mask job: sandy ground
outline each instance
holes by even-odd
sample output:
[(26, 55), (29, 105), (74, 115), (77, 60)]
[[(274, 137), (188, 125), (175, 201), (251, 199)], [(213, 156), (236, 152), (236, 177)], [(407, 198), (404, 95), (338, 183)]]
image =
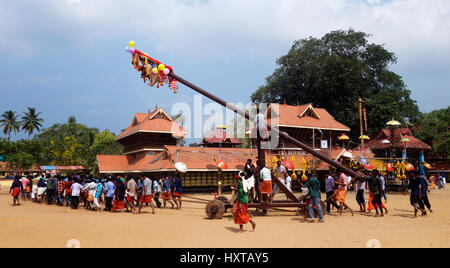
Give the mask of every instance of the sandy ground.
[[(369, 240), (377, 239), (381, 247), (450, 247), (450, 190), (433, 191), (430, 197), (435, 212), (427, 217), (413, 218), (413, 211), (407, 196), (396, 194), (388, 195), (389, 215), (384, 218), (378, 218), (357, 213), (352, 217), (349, 212), (340, 217), (335, 212), (326, 216), (324, 224), (300, 222), (302, 218), (294, 212), (269, 211), (267, 216), (254, 216), (257, 226), (255, 233), (250, 231), (251, 225), (244, 226), (248, 231), (242, 234), (235, 233), (238, 227), (234, 223), (230, 213), (226, 213), (223, 220), (206, 220), (204, 205), (184, 202), (182, 210), (158, 209), (156, 215), (152, 215), (149, 208), (145, 208), (146, 213), (139, 215), (123, 213), (92, 212), (81, 208), (77, 210), (53, 205), (37, 204), (27, 201), (16, 207), (12, 207), (12, 198), (8, 193), (9, 187), (3, 185), (0, 195), (0, 221), (2, 225), (0, 232), (0, 247), (66, 247), (69, 240), (77, 239), (82, 247), (152, 247), (175, 248), (266, 248), (341, 247), (366, 247)], [(349, 193), (347, 199), (349, 205), (356, 209), (355, 193)], [(196, 197), (213, 199), (213, 195), (199, 194)]]

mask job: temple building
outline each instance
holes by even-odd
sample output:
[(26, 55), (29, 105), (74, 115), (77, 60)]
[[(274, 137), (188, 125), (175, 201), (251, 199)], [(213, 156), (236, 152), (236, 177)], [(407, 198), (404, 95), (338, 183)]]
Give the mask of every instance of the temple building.
[[(417, 138), (413, 136), (412, 131), (408, 128), (396, 128), (392, 134), (390, 129), (382, 129), (379, 133), (375, 135), (373, 139), (364, 146), (371, 149), (377, 158), (385, 158), (387, 159), (391, 157), (390, 153), (393, 147), (394, 152), (393, 157), (399, 159), (404, 158), (406, 152), (406, 158), (411, 163), (415, 160), (419, 160), (421, 153), (425, 152), (431, 149), (431, 147)], [(393, 141), (393, 145), (392, 142), (392, 135), (393, 133)]]

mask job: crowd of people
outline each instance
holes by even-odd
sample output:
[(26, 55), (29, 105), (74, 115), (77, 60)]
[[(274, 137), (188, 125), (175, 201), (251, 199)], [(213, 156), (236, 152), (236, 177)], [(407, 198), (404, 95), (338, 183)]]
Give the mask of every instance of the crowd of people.
[[(341, 217), (344, 210), (349, 211), (353, 217), (354, 213), (346, 201), (347, 191), (352, 190), (356, 191), (356, 201), (359, 206), (359, 212), (370, 214), (375, 210), (375, 216), (383, 217), (390, 212), (386, 205), (388, 201), (386, 190), (386, 179), (378, 170), (363, 170), (364, 178), (352, 178), (341, 172), (330, 173), (325, 177), (326, 212), (330, 213), (333, 206)], [(249, 202), (264, 202), (271, 203), (275, 195), (280, 192), (281, 185), (285, 187), (285, 193), (289, 199), (288, 192), (292, 192), (292, 171), (283, 166), (279, 160), (273, 172), (262, 163), (262, 168), (256, 175), (256, 168), (249, 159), (244, 167), (244, 171), (237, 177), (238, 181), (234, 188), (238, 193), (234, 206), (235, 223), (240, 225), (239, 231), (243, 231), (243, 225), (250, 222), (254, 229), (256, 225), (252, 220), (251, 214), (247, 210)], [(433, 213), (428, 194), (437, 184), (439, 189), (445, 188), (446, 180), (444, 176), (431, 176), (427, 180), (417, 169), (408, 172), (407, 187), (410, 194), (410, 202), (414, 209), (414, 216), (417, 217), (418, 211), (422, 212), (422, 216), (428, 215), (426, 209)], [(324, 222), (324, 212), (321, 205), (321, 182), (311, 173), (304, 184), (298, 181), (303, 190), (299, 200), (306, 203), (306, 207), (312, 222), (314, 223), (317, 209), (320, 222)], [(281, 183), (273, 185), (272, 177), (276, 177)], [(365, 201), (365, 193), (368, 189), (369, 193), (369, 201)], [(254, 181), (259, 174), (259, 187)]]
[(54, 204), (78, 209), (82, 202), (84, 208), (95, 211), (106, 211), (110, 212), (123, 211), (140, 213), (144, 205), (151, 207), (153, 215), (155, 212), (154, 202), (158, 208), (166, 207), (168, 202), (172, 209), (181, 209), (183, 188), (181, 179), (179, 175), (163, 177), (159, 179), (151, 179), (143, 175), (139, 176), (109, 176), (99, 179), (89, 175), (81, 175), (65, 176), (58, 174), (54, 175), (46, 174), (48, 175), (37, 176), (15, 177), (10, 188), (10, 192), (13, 198), (13, 205), (20, 205), (19, 196), (25, 201), (29, 199), (38, 203), (43, 203), (45, 198), (48, 205)]
[[(55, 204), (76, 209), (83, 203), (84, 208), (95, 211), (106, 211), (110, 212), (123, 211), (140, 213), (144, 205), (151, 208), (153, 214), (155, 214), (154, 202), (158, 208), (166, 207), (168, 202), (172, 208), (181, 209), (183, 188), (181, 179), (179, 175), (163, 177), (159, 179), (151, 179), (143, 175), (139, 176), (130, 175), (122, 177), (108, 176), (99, 180), (89, 175), (79, 176), (48, 175), (39, 176), (15, 177), (10, 189), (13, 199), (13, 205), (19, 205), (19, 198), (21, 194), (24, 201), (30, 199), (41, 204), (45, 198), (48, 205)], [(263, 202), (272, 203), (274, 196), (281, 191), (285, 192), (287, 199), (292, 192), (292, 171), (283, 166), (279, 160), (276, 168), (272, 171), (263, 164), (258, 174), (250, 158), (236, 178), (236, 185), (232, 187), (237, 193), (237, 198), (232, 198), (235, 223), (240, 226), (239, 232), (243, 232), (243, 226), (249, 222), (255, 230), (256, 224), (248, 210), (248, 203), (253, 202)], [(352, 178), (341, 172), (330, 173), (325, 177), (326, 212), (331, 214), (331, 207), (335, 208), (341, 217), (345, 209), (354, 215), (354, 211), (350, 207), (346, 199), (348, 190), (356, 190), (356, 201), (360, 208), (359, 212), (370, 214), (374, 209), (377, 216), (383, 217), (390, 212), (386, 205), (388, 199), (386, 193), (386, 180), (379, 171), (375, 170), (363, 170), (364, 176), (360, 178)], [(414, 209), (414, 216), (417, 217), (419, 210), (424, 217), (428, 212), (433, 213), (428, 194), (437, 184), (439, 189), (445, 188), (446, 179), (442, 176), (432, 176), (427, 180), (417, 169), (408, 172), (408, 191), (410, 195), (410, 203)], [(311, 173), (304, 184), (299, 179), (298, 181), (303, 190), (299, 201), (304, 202), (312, 222), (314, 223), (317, 209), (320, 222), (324, 222), (324, 213), (321, 202), (321, 182)], [(277, 178), (282, 184), (272, 184), (273, 177)], [(369, 190), (369, 199), (366, 203), (365, 190)], [(267, 211), (263, 208), (263, 214)]]

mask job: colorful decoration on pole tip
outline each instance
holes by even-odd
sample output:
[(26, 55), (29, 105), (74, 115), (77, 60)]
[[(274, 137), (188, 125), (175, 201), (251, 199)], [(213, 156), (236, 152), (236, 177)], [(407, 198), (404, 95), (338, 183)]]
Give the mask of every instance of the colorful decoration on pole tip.
[(136, 53), (135, 52), (135, 48), (133, 47), (127, 47), (127, 51), (132, 54)]
[(178, 81), (174, 80), (170, 83), (170, 86), (175, 94), (176, 92), (177, 94), (178, 88)]

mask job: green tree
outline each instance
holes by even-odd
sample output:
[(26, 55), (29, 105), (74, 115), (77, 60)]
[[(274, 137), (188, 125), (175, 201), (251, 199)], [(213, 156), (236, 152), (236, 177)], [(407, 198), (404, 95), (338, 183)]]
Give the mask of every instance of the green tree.
[(115, 139), (115, 135), (108, 130), (104, 130), (96, 135), (92, 147), (91, 145), (91, 149), (95, 155), (101, 154), (114, 155), (118, 155), (122, 154), (123, 150), (123, 146), (118, 142)]
[(266, 78), (266, 84), (258, 89), (251, 97), (255, 103), (287, 103), (293, 105), (297, 103), (313, 103), (315, 107), (325, 108), (338, 120), (352, 129), (351, 136), (355, 138), (359, 137), (359, 121), (358, 98), (363, 98), (368, 115), (369, 135), (380, 130), (392, 117), (404, 123), (415, 124), (419, 119), (421, 114), (415, 101), (410, 98), (410, 93), (400, 76), (389, 70), (390, 65), (395, 64), (397, 59), (394, 53), (388, 51), (381, 45), (370, 43), (368, 39), (370, 35), (350, 29), (331, 32), (319, 39), (311, 37), (306, 39), (295, 41), (287, 55), (280, 57), (277, 61), (278, 66), (272, 75)]
[(3, 127), (3, 133), (8, 136), (8, 140), (10, 140), (10, 137), (12, 132), (16, 133), (21, 130), (20, 129), (20, 123), (18, 120), (18, 115), (16, 115), (16, 112), (10, 110), (3, 113), (0, 118), (0, 126)]
[(28, 111), (23, 114), (22, 119), (22, 130), (24, 130), (28, 133), (29, 137), (35, 130), (40, 131), (40, 130), (42, 126), (43, 119), (38, 116), (42, 113), (36, 113), (36, 109), (28, 107)]
[(36, 135), (34, 139), (42, 144), (42, 148), (45, 157), (44, 161), (55, 164), (62, 165), (86, 165), (95, 161), (95, 154), (91, 149), (95, 139), (95, 137), (100, 131), (96, 128), (90, 128), (85, 125), (73, 122), (62, 124), (55, 124)]
[(433, 111), (429, 113), (425, 114), (418, 124), (417, 130), (415, 132), (415, 136), (423, 141), (428, 144), (432, 146), (432, 153), (438, 156), (450, 159), (450, 105), (448, 108)]
[(34, 160), (33, 155), (30, 154), (25, 152), (18, 152), (8, 156), (8, 162), (11, 167), (17, 170), (26, 170), (31, 168), (34, 162)]

